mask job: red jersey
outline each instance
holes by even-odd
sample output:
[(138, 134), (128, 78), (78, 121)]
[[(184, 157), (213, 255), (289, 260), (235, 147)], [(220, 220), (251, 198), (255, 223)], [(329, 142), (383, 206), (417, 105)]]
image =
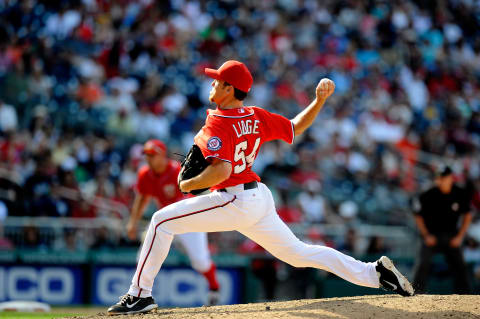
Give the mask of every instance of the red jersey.
[(294, 130), (293, 123), (288, 119), (280, 115), (269, 112), (261, 108), (251, 106), (226, 110), (219, 109), (213, 110), (207, 110), (207, 118), (205, 124), (197, 134), (194, 139), (195, 144), (200, 148), (205, 158), (209, 158), (214, 157), (232, 164), (232, 172), (229, 178), (223, 182), (210, 189), (214, 190), (254, 181), (260, 181), (259, 175), (250, 170), (262, 144), (268, 141), (279, 139), (291, 144), (294, 139)]
[(155, 197), (159, 206), (160, 207), (164, 207), (185, 198), (179, 189), (177, 183), (177, 178), (181, 168), (179, 163), (170, 159), (164, 172), (160, 174), (157, 174), (147, 165), (141, 167), (138, 173), (136, 189), (141, 194)]

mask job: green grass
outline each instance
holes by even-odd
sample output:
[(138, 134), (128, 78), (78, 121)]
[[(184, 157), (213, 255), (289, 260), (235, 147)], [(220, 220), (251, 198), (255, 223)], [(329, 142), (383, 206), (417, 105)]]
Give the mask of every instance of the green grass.
[(79, 306), (70, 306), (52, 307), (51, 311), (47, 313), (43, 312), (0, 312), (0, 319), (37, 319), (42, 319), (65, 318), (77, 316), (88, 316), (95, 315), (99, 313), (106, 313), (106, 307), (92, 306)]
[(43, 313), (39, 312), (35, 313), (27, 312), (0, 312), (0, 318), (17, 319), (26, 319), (30, 318), (39, 319), (47, 319), (58, 318), (71, 317), (80, 315), (81, 314), (67, 313)]

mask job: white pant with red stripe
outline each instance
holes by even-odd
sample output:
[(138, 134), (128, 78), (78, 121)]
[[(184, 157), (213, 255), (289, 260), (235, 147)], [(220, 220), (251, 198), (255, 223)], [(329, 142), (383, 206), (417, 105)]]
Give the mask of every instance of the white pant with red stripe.
[(310, 245), (300, 241), (282, 221), (276, 212), (272, 195), (269, 189), (263, 183), (258, 183), (258, 188), (243, 191), (243, 185), (227, 188), (227, 192), (220, 192), (216, 191), (209, 194), (183, 200), (162, 208), (153, 215), (141, 252), (137, 268), (128, 293), (135, 296), (145, 297), (150, 296), (154, 280), (160, 268), (168, 253), (174, 235), (190, 232), (201, 232), (238, 231), (257, 243), (279, 259), (295, 267), (311, 267), (325, 270), (355, 284), (368, 287), (379, 288), (379, 282), (374, 263), (364, 263), (328, 247), (316, 245)]

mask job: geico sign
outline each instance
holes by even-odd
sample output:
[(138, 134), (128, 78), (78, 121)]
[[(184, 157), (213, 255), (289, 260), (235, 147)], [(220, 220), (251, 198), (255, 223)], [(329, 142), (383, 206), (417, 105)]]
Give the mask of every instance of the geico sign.
[(32, 267), (13, 267), (7, 268), (0, 267), (0, 283), (5, 283), (0, 285), (0, 300), (40, 300), (48, 303), (59, 304), (70, 303), (74, 296), (74, 278), (72, 272), (65, 268), (47, 267), (40, 269), (36, 269)]
[[(194, 271), (190, 269), (162, 269), (156, 277), (153, 289), (152, 294), (156, 302), (160, 305), (191, 306), (206, 304), (207, 294), (208, 289), (206, 280)], [(97, 274), (96, 287), (98, 302), (102, 304), (110, 304), (118, 301), (118, 297), (124, 294), (128, 291), (134, 270), (122, 268), (104, 268), (99, 270)], [(229, 273), (218, 269), (217, 274), (218, 280), (222, 288), (221, 290), (220, 303), (226, 303), (230, 302), (234, 290), (233, 281)]]

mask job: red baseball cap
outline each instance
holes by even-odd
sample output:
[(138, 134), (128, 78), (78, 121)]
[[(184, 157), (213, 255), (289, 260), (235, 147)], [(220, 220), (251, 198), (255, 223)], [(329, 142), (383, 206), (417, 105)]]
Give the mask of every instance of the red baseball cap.
[(162, 141), (156, 139), (152, 139), (150, 140), (149, 140), (144, 144), (143, 151), (144, 154), (152, 155), (159, 154), (166, 151), (166, 149), (167, 149), (165, 145)]
[(214, 79), (218, 80), (222, 80), (229, 83), (234, 87), (246, 93), (249, 91), (253, 83), (253, 78), (250, 72), (246, 66), (242, 63), (234, 60), (230, 60), (226, 62), (217, 70), (209, 68), (205, 68), (204, 72), (208, 76)]

